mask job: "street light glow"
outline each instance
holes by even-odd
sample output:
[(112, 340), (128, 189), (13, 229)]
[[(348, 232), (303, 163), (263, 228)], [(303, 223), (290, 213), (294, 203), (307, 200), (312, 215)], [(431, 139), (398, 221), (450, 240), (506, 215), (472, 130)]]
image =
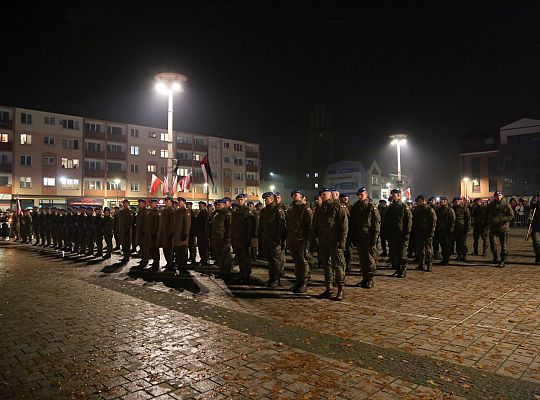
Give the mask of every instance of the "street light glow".
[(114, 182), (117, 186), (118, 185), (120, 184), (120, 179), (115, 179)]
[(270, 191), (273, 192), (275, 188), (275, 186), (273, 185), (270, 186)]
[(161, 82), (157, 82), (155, 87), (157, 91), (163, 94), (168, 94), (168, 89), (164, 82), (160, 81)]
[(464, 177), (463, 180), (466, 184), (469, 180), (469, 178), (468, 177)]
[(63, 184), (67, 183), (66, 182), (66, 178), (64, 177), (60, 177), (60, 182)]
[(182, 91), (182, 87), (178, 82), (174, 82), (172, 85), (172, 89), (175, 91)]
[(272, 172), (270, 172), (270, 176), (274, 176), (274, 173)]

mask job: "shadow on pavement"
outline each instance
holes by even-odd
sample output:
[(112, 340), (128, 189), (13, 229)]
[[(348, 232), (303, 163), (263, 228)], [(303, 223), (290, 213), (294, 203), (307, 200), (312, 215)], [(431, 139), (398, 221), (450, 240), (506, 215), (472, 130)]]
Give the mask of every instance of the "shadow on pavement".
[(186, 290), (195, 294), (204, 293), (208, 293), (210, 292), (208, 288), (196, 280), (189, 271), (180, 271), (177, 273), (170, 271), (165, 271), (161, 272), (144, 270), (136, 268), (131, 268), (127, 275), (131, 278), (138, 279), (142, 279), (146, 282), (161, 282), (164, 286), (178, 290)]

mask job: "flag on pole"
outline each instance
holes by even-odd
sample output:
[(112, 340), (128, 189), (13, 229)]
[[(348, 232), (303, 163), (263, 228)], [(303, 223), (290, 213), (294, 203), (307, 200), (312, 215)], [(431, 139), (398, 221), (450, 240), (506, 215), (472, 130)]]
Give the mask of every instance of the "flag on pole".
[(169, 183), (168, 176), (167, 176), (164, 178), (162, 192), (163, 195), (167, 195), (169, 191)]
[(159, 186), (162, 182), (155, 174), (152, 174), (152, 177), (150, 194), (153, 195), (156, 193)]
[(169, 194), (172, 196), (176, 192), (177, 186), (178, 185), (177, 180), (178, 177), (179, 176), (175, 175), (173, 177), (172, 183)]
[(407, 188), (404, 193), (404, 195), (407, 199), (411, 199), (412, 195), (411, 194), (411, 189), (409, 188)]
[(208, 154), (206, 154), (200, 163), (205, 180), (205, 181), (208, 185), (208, 178), (210, 178), (213, 186), (214, 184), (211, 168), (210, 165), (208, 158)]
[(16, 210), (16, 215), (18, 216), (23, 214), (21, 207), (20, 200), (18, 196), (17, 195)]
[(187, 176), (183, 176), (178, 183), (178, 191), (181, 192), (189, 191), (190, 189), (190, 172)]

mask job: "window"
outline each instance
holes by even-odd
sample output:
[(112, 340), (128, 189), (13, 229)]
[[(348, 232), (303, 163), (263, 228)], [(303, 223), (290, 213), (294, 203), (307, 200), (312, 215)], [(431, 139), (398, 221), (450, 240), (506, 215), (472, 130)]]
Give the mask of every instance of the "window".
[(20, 136), (20, 144), (23, 145), (31, 145), (32, 143), (32, 136), (31, 134), (21, 133)]
[(194, 144), (200, 146), (204, 146), (205, 144), (204, 139), (202, 138), (194, 138)]
[(163, 141), (168, 141), (168, 133), (162, 132), (160, 135), (160, 140)]
[(378, 199), (379, 197), (379, 192), (375, 190), (373, 192), (372, 190), (371, 199)]
[(235, 191), (234, 193), (238, 195), (239, 194), (243, 194), (244, 192), (244, 188), (242, 187), (237, 187), (236, 186)]
[(85, 161), (85, 170), (94, 171), (98, 171), (102, 169), (102, 166), (100, 161)]
[(75, 190), (79, 189), (79, 179), (66, 178), (62, 178), (61, 181), (61, 185), (62, 189)]
[(153, 131), (149, 131), (148, 133), (148, 137), (151, 138), (157, 138), (157, 133)]
[(54, 187), (55, 185), (55, 178), (45, 177), (43, 179), (43, 185), (46, 187)]
[(96, 133), (100, 133), (101, 131), (101, 126), (100, 124), (92, 123), (85, 123), (85, 131), (90, 132)]
[(131, 173), (139, 173), (139, 164), (131, 164), (130, 167)]
[(177, 170), (177, 174), (180, 176), (187, 176), (189, 174), (189, 170), (186, 168), (180, 168)]
[(319, 184), (317, 183), (316, 184), (315, 182), (314, 187), (316, 190), (319, 186)]
[(241, 159), (234, 157), (234, 165), (242, 166), (243, 164), (243, 159)]
[(372, 175), (371, 178), (371, 184), (374, 185), (378, 185), (378, 176)]
[(176, 141), (179, 144), (189, 144), (190, 142), (189, 137), (183, 136), (177, 136)]
[(234, 144), (233, 146), (235, 151), (243, 151), (243, 145), (241, 144)]
[(155, 157), (156, 153), (156, 150), (154, 149), (148, 149), (148, 155), (154, 155)]
[(74, 119), (70, 119), (66, 120), (62, 120), (61, 122), (61, 124), (65, 129), (78, 130), (79, 130), (79, 121), (73, 120)]
[(169, 154), (168, 155), (168, 150), (164, 149), (161, 149), (160, 152), (160, 157), (163, 158), (168, 158)]
[(122, 128), (117, 126), (108, 126), (108, 130), (107, 128), (108, 134), (115, 135), (122, 135)]
[(256, 173), (255, 173), (250, 172), (246, 173), (246, 179), (249, 180), (255, 181), (258, 180), (258, 174)]
[(498, 190), (497, 183), (498, 179), (496, 178), (489, 177), (489, 190), (490, 192), (494, 192), (494, 191)]
[(32, 124), (32, 114), (26, 113), (21, 113), (21, 123), (24, 124)]
[(10, 117), (9, 112), (5, 111), (0, 111), (0, 120), (3, 121), (9, 121), (10, 119)]
[(32, 164), (32, 157), (29, 155), (22, 155), (21, 158), (21, 165), (24, 166), (31, 166)]
[(307, 172), (305, 175), (306, 178), (309, 178), (310, 176), (309, 172), (308, 174)]
[(123, 190), (122, 187), (122, 181), (119, 181), (119, 182), (117, 185), (116, 180), (113, 181), (107, 181), (106, 188), (107, 186), (107, 190), (111, 191), (116, 190)]
[(200, 161), (201, 157), (200, 158), (200, 154), (193, 154), (193, 160), (198, 161)]
[(131, 138), (132, 137), (137, 138), (139, 137), (139, 133), (138, 129), (133, 129), (133, 127), (130, 131)]
[(78, 169), (79, 167), (79, 161), (78, 159), (74, 159), (62, 158), (61, 160), (62, 164), (62, 168), (73, 169)]
[(147, 167), (147, 171), (150, 172), (156, 172), (157, 168), (156, 164), (148, 164)]
[(225, 186), (224, 189), (224, 193), (231, 193), (231, 187)]
[(314, 174), (314, 178), (318, 178), (319, 176), (318, 172), (315, 172)]
[[(255, 166), (255, 162), (252, 160), (250, 160), (246, 159), (245, 161), (245, 165), (248, 166)], [(305, 174), (308, 175), (307, 177), (309, 177), (309, 175), (310, 174)]]
[(113, 162), (107, 162), (107, 169), (108, 171), (117, 172), (122, 172), (122, 165), (121, 163)]
[(4, 143), (8, 143), (9, 141), (9, 135), (4, 133), (0, 134), (0, 142)]
[(140, 187), (139, 182), (136, 182), (132, 181), (130, 187), (131, 185), (131, 191), (140, 191)]
[(135, 156), (139, 156), (139, 152), (140, 150), (139, 146), (130, 146), (130, 154)]
[(176, 155), (178, 160), (191, 160), (192, 158), (191, 154), (189, 153), (182, 152), (178, 152)]
[(495, 176), (497, 175), (498, 163), (498, 158), (496, 157), (489, 157), (488, 160), (488, 175), (491, 176)]
[(243, 173), (239, 172), (235, 172), (234, 175), (234, 180), (243, 180)]
[(224, 147), (225, 148), (230, 148), (230, 143), (229, 142), (225, 142), (223, 143)]
[(32, 178), (30, 177), (20, 177), (20, 188), (31, 188), (32, 186)]
[(90, 142), (86, 142), (86, 148), (88, 151), (97, 152), (101, 152), (101, 144), (99, 143)]
[(44, 137), (44, 144), (47, 145), (54, 145), (55, 143), (55, 139), (52, 137)]
[(480, 178), (481, 176), (481, 162), (480, 158), (475, 158), (471, 159), (471, 174), (473, 178)]
[(223, 162), (226, 163), (230, 163), (230, 158), (228, 157), (224, 157)]
[(225, 171), (224, 173), (224, 177), (227, 178), (231, 178), (231, 172), (229, 171)]
[(247, 187), (247, 194), (251, 196), (258, 196), (258, 192), (257, 187)]
[[(472, 182), (472, 192), (475, 193), (479, 193), (481, 192), (480, 185), (480, 181), (476, 179), (473, 179)], [(465, 184), (467, 184), (466, 182)]]
[(218, 186), (212, 186), (212, 192), (213, 194), (217, 194), (218, 192)]
[(9, 177), (7, 176), (0, 176), (0, 186), (3, 187), (4, 187), (10, 184), (9, 181)]
[(9, 164), (8, 159), (8, 155), (6, 154), (1, 154), (0, 157), (0, 164), (3, 165)]
[(43, 161), (44, 165), (51, 166), (55, 165), (56, 164), (55, 159), (55, 157), (49, 156), (45, 156), (44, 158), (43, 156)]
[(77, 139), (63, 139), (62, 142), (63, 148), (66, 149), (79, 149), (79, 140)]
[(47, 125), (55, 125), (55, 118), (51, 116), (45, 116), (44, 119), (44, 123)]
[(167, 176), (167, 167), (165, 166), (161, 166), (160, 168), (160, 172), (162, 176)]
[(107, 144), (107, 151), (110, 153), (122, 153), (123, 151), (123, 150), (121, 145), (111, 144)]
[(85, 183), (85, 189), (94, 190), (103, 190), (103, 181), (99, 180), (86, 180)]

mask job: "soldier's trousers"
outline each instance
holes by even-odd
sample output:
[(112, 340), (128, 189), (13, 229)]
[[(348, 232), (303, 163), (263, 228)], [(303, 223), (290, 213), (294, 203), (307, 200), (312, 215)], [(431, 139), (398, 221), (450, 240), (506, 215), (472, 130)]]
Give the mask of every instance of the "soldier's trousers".
[(419, 266), (431, 266), (433, 259), (433, 237), (425, 233), (418, 232), (416, 235), (415, 245), (416, 244), (415, 254), (417, 258)]
[(243, 245), (233, 245), (233, 250), (236, 257), (238, 261), (240, 270), (240, 277), (245, 279), (250, 277), (252, 270), (251, 266), (250, 249), (249, 244)]
[(468, 248), (466, 243), (467, 237), (467, 231), (464, 226), (456, 224), (454, 234), (454, 238), (456, 245), (456, 254), (459, 256), (466, 256), (468, 252)]
[(208, 263), (209, 253), (209, 241), (207, 238), (201, 237), (197, 237), (197, 245), (201, 264), (204, 265)]
[(345, 244), (344, 255), (345, 262), (345, 266), (346, 270), (350, 270), (351, 266), (351, 262), (353, 253), (353, 244), (350, 238), (348, 237)]
[(131, 237), (127, 236), (119, 238), (121, 239), (121, 245), (123, 254), (123, 258), (127, 260), (128, 259), (130, 258), (131, 252)]
[(95, 242), (93, 233), (89, 232), (86, 236), (86, 247), (88, 252), (93, 252), (94, 250), (94, 244)]
[(498, 250), (497, 241), (499, 241), (501, 247), (500, 256), (501, 260), (505, 261), (508, 253), (507, 247), (509, 232), (503, 229), (494, 229), (490, 228), (489, 233), (490, 249), (495, 260), (498, 256)]
[(158, 265), (159, 265), (160, 261), (160, 254), (159, 247), (150, 247), (148, 250), (148, 256), (153, 260), (153, 264)]
[(112, 235), (105, 235), (104, 237), (106, 244), (107, 250), (107, 254), (109, 254), (109, 256), (112, 252)]
[(366, 237), (364, 238), (359, 238), (356, 242), (356, 247), (358, 252), (360, 267), (363, 276), (363, 280), (368, 280), (373, 278), (375, 274), (377, 267), (377, 263), (376, 259), (377, 255), (376, 242), (375, 244), (371, 243), (371, 237)]
[(217, 241), (216, 243), (212, 243), (213, 250), (216, 258), (216, 262), (220, 269), (220, 273), (226, 275), (230, 274), (232, 270), (232, 258), (230, 246), (228, 243)]
[(287, 241), (289, 248), (295, 266), (295, 270), (296, 286), (306, 284), (309, 279), (309, 273), (308, 252), (306, 246), (306, 242), (302, 240)]
[(103, 253), (103, 234), (99, 234), (99, 233), (95, 235), (95, 241), (96, 255), (102, 255)]
[(263, 252), (268, 262), (269, 282), (277, 281), (280, 279), (281, 251), (281, 244), (276, 245), (272, 243), (263, 243)]
[(80, 233), (79, 231), (78, 242), (78, 249), (79, 253), (87, 251), (86, 250), (86, 239), (85, 232), (83, 229)]
[(139, 252), (141, 256), (141, 261), (143, 262), (147, 262), (149, 257), (149, 248), (141, 242), (139, 245)]
[(392, 267), (397, 271), (402, 270), (406, 268), (407, 256), (408, 240), (404, 239), (401, 233), (399, 232), (387, 238), (389, 239), (390, 257)]
[(185, 246), (175, 246), (174, 249), (174, 255), (176, 260), (175, 262), (175, 266), (181, 270), (186, 270), (187, 268), (188, 254), (188, 247), (187, 245)]
[(115, 248), (120, 248), (120, 243), (121, 245), (119, 235), (118, 233), (114, 233), (113, 236), (114, 236), (115, 244)]
[(37, 241), (34, 243), (39, 243), (40, 239), (39, 230), (37, 227), (33, 229), (33, 231), (34, 239)]
[(286, 260), (286, 242), (284, 242), (281, 246), (280, 253), (279, 272), (280, 276), (283, 276), (284, 271), (284, 267)]
[(318, 252), (322, 267), (324, 268), (325, 283), (326, 289), (331, 289), (335, 283), (338, 286), (344, 286), (345, 282), (345, 265), (344, 250), (338, 248), (338, 244), (329, 245), (319, 240), (319, 248)]
[(445, 263), (449, 261), (451, 252), (451, 245), (453, 234), (450, 232), (444, 232), (438, 231), (440, 232), (436, 232), (436, 239), (439, 244), (440, 244), (442, 256), (442, 261)]
[(196, 243), (196, 236), (191, 234), (190, 233), (188, 242), (189, 252), (189, 260), (193, 263), (197, 262), (196, 261), (197, 246)]
[(486, 227), (483, 225), (473, 225), (473, 247), (475, 254), (478, 253), (479, 241), (480, 237), (482, 240), (482, 247), (483, 251), (482, 254), (485, 254), (486, 251), (488, 246), (487, 231)]
[(381, 245), (383, 255), (384, 254), (388, 254), (387, 251), (387, 241), (386, 236), (381, 233), (379, 237)]
[(166, 246), (168, 247), (163, 247), (163, 252), (166, 263), (166, 268), (173, 268), (173, 257), (174, 259), (173, 248), (170, 246)]
[(536, 259), (539, 259), (540, 257), (540, 233), (539, 231), (531, 232), (533, 249), (534, 250)]

